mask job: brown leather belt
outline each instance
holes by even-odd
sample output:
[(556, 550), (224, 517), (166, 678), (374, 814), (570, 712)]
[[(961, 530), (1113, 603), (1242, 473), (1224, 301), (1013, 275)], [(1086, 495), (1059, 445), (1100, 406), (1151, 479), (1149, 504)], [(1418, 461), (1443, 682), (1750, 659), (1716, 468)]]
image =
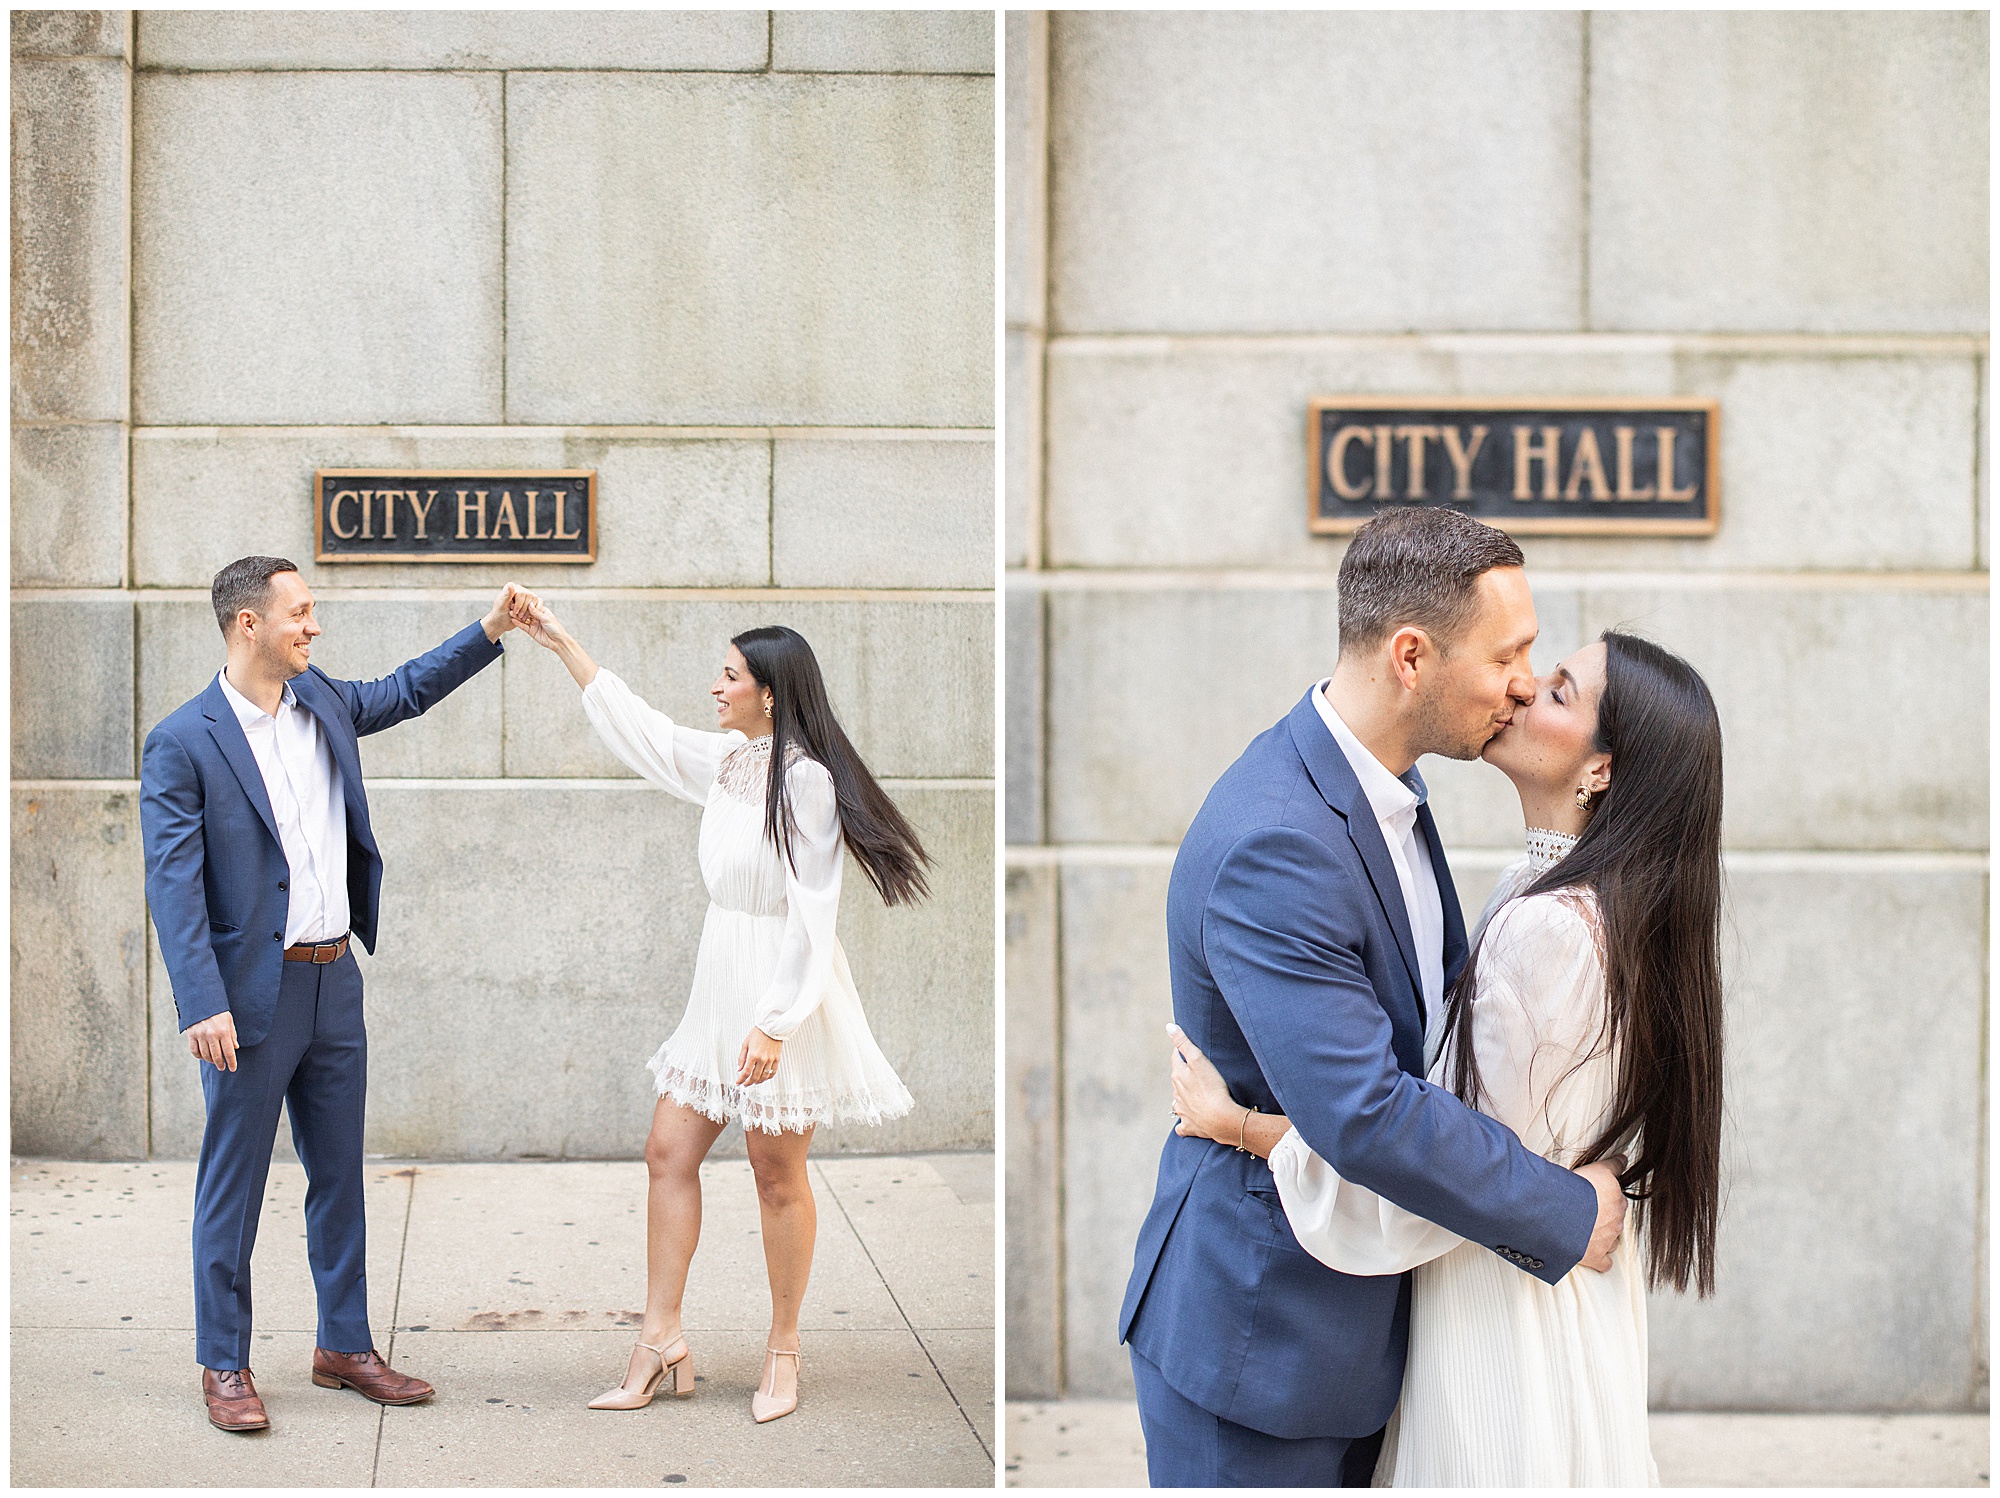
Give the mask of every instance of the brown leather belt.
[(282, 956), (285, 962), (310, 962), (323, 965), (337, 961), (347, 951), (350, 939), (348, 935), (344, 935), (335, 942), (319, 944), (301, 944), (286, 948)]

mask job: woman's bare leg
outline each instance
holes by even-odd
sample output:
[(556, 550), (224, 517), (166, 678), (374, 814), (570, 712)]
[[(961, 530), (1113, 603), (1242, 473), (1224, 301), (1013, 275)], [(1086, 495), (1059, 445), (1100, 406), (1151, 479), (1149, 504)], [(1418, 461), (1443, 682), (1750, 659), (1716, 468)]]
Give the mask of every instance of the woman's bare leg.
[[(765, 1253), (772, 1298), (772, 1316), (767, 1345), (772, 1348), (795, 1351), (799, 1348), (798, 1319), (810, 1272), (816, 1234), (816, 1211), (807, 1168), (811, 1131), (773, 1135), (749, 1129), (746, 1142), (757, 1185)], [(789, 1358), (775, 1359), (775, 1387), (768, 1390), (782, 1399), (796, 1389), (796, 1362)]]
[(682, 1301), (691, 1260), (698, 1242), (702, 1210), (699, 1167), (724, 1126), (664, 1096), (658, 1102), (644, 1152), (649, 1175), (647, 1207), (647, 1297), (640, 1340), (657, 1347), (666, 1346), (681, 1330)]

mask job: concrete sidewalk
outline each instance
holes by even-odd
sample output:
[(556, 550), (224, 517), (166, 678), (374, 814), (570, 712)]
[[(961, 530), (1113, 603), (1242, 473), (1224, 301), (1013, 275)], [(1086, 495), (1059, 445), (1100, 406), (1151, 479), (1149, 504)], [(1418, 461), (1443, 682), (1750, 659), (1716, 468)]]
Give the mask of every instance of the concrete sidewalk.
[[(1663, 1487), (1966, 1487), (1991, 1486), (1986, 1414), (1894, 1415), (1729, 1414), (1660, 1412), (1650, 1417), (1651, 1440)], [(1146, 1487), (1145, 1449), (1135, 1405), (1127, 1401), (1075, 1400), (1049, 1403), (1008, 1403), (1005, 1436), (1007, 1487)]]
[(747, 1161), (722, 1159), (704, 1167), (704, 1229), (684, 1312), (699, 1379), (696, 1395), (631, 1414), (586, 1411), (584, 1402), (620, 1380), (644, 1302), (644, 1166), (637, 1163), (371, 1164), (368, 1176), (371, 1311), (383, 1355), (439, 1388), (428, 1404), (394, 1410), (309, 1384), (315, 1301), (304, 1246), (302, 1169), (274, 1163), (255, 1261), (257, 1348), (252, 1364), (273, 1423), (269, 1432), (229, 1436), (206, 1424), (193, 1349), (190, 1239), (192, 1163), (89, 1164), (15, 1160), (12, 1171), (11, 1479), (14, 1485), (189, 1486), (990, 1486), (994, 1480), (993, 1155), (816, 1158), (819, 1241), (803, 1321), (802, 1404), (793, 1416), (755, 1427), (747, 1403), (760, 1375), (768, 1302), (754, 1186)]

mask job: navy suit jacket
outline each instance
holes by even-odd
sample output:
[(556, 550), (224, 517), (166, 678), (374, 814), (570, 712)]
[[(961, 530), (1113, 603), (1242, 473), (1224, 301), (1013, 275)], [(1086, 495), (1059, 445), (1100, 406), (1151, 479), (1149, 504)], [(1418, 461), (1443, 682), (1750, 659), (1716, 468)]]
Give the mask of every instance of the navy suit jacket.
[[(183, 1029), (226, 1010), (233, 1014), (239, 1045), (257, 1045), (270, 1031), (281, 980), (289, 869), (255, 756), (218, 680), (170, 714), (149, 732), (142, 753), (141, 822), (145, 847), (146, 893)], [(348, 892), (352, 933), (373, 953), (383, 864), (372, 834), (357, 740), (422, 713), (503, 652), (477, 622), (431, 651), (375, 682), (339, 681), (312, 667), (290, 682), (299, 705), (318, 718), (342, 781), (349, 845)]]
[[(1179, 848), (1169, 886), (1167, 924), (1175, 1020), (1220, 1071), (1238, 1102), (1286, 1115), (1307, 1144), (1346, 1178), (1497, 1253), (1553, 1284), (1585, 1253), (1598, 1209), (1590, 1183), (1526, 1150), (1511, 1131), (1422, 1080), (1424, 1015), (1415, 948), (1397, 877), (1371, 804), (1308, 694), (1286, 718), (1258, 737), (1214, 786)], [(1118, 1330), (1183, 1396), (1212, 1413), (1279, 1438), (1364, 1436), (1383, 1426), (1399, 1394), (1407, 1341), (1410, 1276), (1355, 1277), (1335, 1272), (1301, 1249), (1288, 1225), (1267, 1162), (1225, 1144), (1168, 1133), (1154, 1200), (1141, 1230)], [(1447, 984), (1464, 964), (1467, 942), (1455, 894), (1427, 805), (1418, 814), (1443, 904)]]

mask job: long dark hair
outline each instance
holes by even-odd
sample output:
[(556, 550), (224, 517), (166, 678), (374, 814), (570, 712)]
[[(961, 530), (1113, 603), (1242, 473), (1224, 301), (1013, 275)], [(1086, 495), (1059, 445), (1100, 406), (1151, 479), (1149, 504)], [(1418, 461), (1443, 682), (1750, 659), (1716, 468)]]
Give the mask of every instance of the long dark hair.
[(886, 905), (913, 903), (929, 894), (924, 869), (932, 863), (913, 827), (878, 784), (842, 730), (830, 706), (817, 660), (807, 640), (787, 626), (766, 626), (749, 630), (732, 638), (755, 680), (772, 693), (773, 736), (766, 799), (766, 835), (791, 861), (795, 825), (785, 778), (790, 745), (823, 766), (832, 778), (843, 839)]
[[(1637, 636), (1606, 631), (1606, 679), (1598, 709), (1595, 749), (1612, 757), (1612, 783), (1596, 797), (1586, 829), (1568, 855), (1528, 884), (1522, 895), (1588, 889), (1596, 896), (1607, 1009), (1600, 1040), (1616, 1050), (1617, 1078), (1611, 1115), (1578, 1164), (1638, 1148), (1622, 1178), (1645, 1222), (1650, 1243), (1648, 1283), (1712, 1295), (1720, 1168), (1722, 1021), (1719, 938), (1722, 747), (1718, 714), (1704, 681), (1684, 660)], [(1451, 990), (1445, 1044), (1453, 1058), (1454, 1091), (1476, 1108), (1481, 1094), (1470, 1016), (1476, 985), (1476, 949)]]

